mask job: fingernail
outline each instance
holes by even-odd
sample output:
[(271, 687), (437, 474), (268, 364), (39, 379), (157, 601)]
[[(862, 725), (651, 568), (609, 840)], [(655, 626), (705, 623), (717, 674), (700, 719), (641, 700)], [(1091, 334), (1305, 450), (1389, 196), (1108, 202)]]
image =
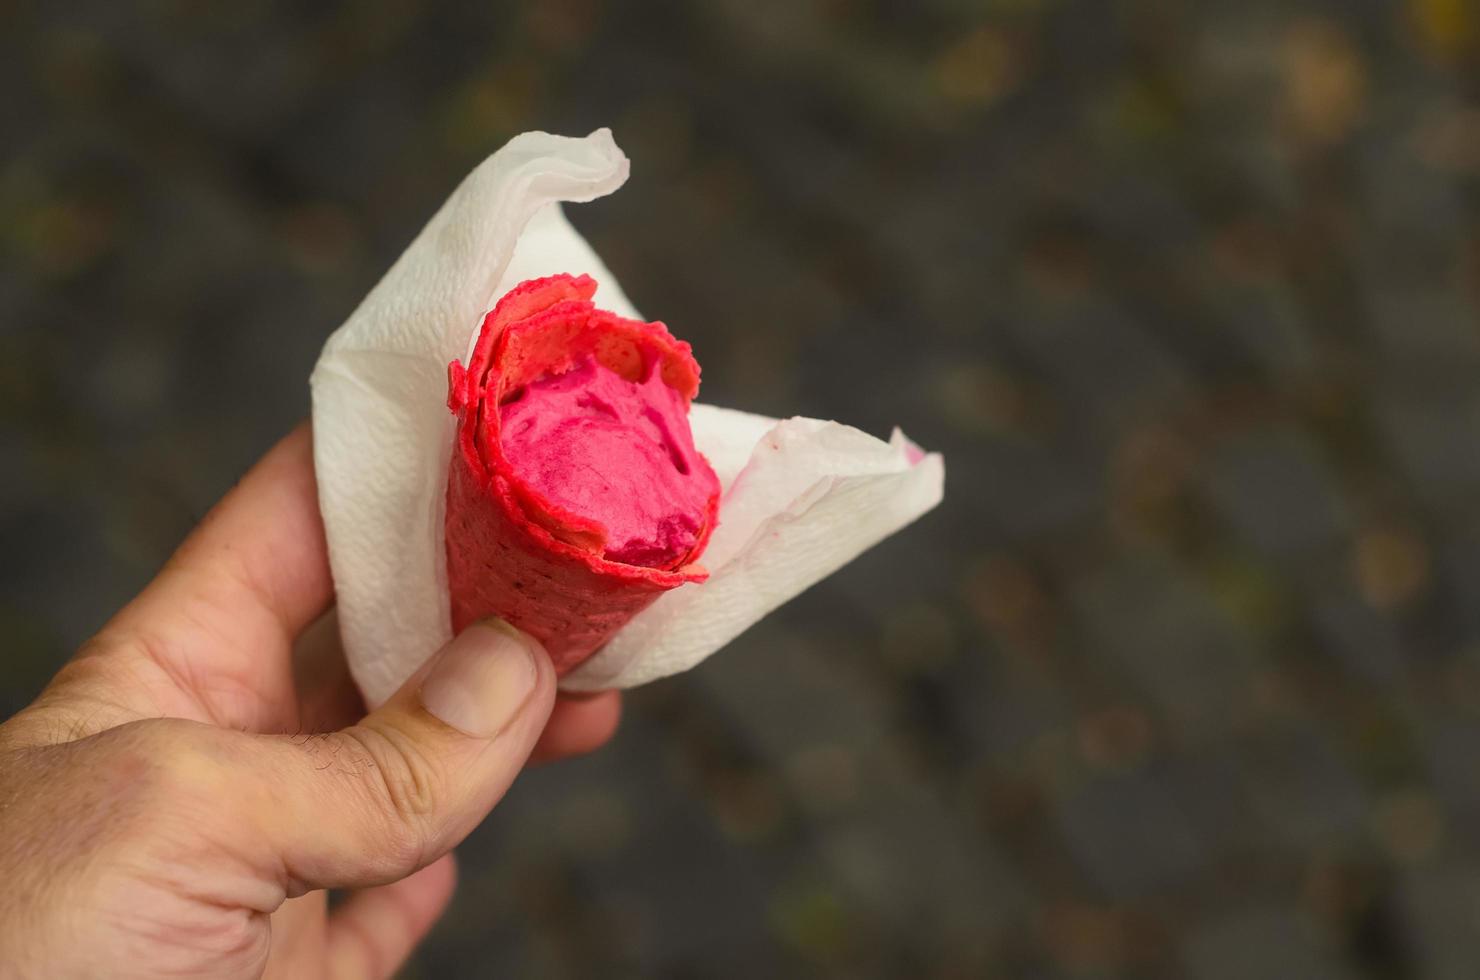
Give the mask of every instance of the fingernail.
[(538, 676), (533, 642), (498, 620), (488, 620), (471, 625), (455, 638), (442, 653), (423, 683), (420, 696), (427, 711), (448, 725), (470, 736), (491, 739), (511, 722), (536, 686)]

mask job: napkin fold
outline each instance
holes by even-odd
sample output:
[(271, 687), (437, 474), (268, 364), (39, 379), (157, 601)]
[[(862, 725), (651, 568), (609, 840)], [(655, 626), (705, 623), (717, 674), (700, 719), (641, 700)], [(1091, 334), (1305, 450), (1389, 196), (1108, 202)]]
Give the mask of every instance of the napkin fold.
[[(599, 283), (595, 305), (632, 318), (639, 316), (599, 258), (565, 219), (559, 203), (588, 201), (612, 192), (627, 180), (628, 160), (603, 128), (582, 139), (527, 132), (513, 139), (470, 174), (344, 324), (329, 338), (311, 377), (317, 477), (345, 651), (352, 674), (372, 706), (383, 701), (452, 636), (444, 542), (446, 484), (454, 421), (446, 408), (447, 364), (467, 357), (485, 313), (518, 282), (558, 273), (589, 274)], [(782, 421), (695, 403), (689, 416), (696, 444), (715, 468), (724, 490), (718, 527), (701, 559), (711, 576), (704, 582), (679, 586), (637, 615), (600, 651), (561, 681), (569, 691), (633, 686), (694, 666), (773, 609), (940, 503), (945, 469), (941, 456), (922, 452), (897, 431), (887, 443), (840, 423), (797, 418)]]

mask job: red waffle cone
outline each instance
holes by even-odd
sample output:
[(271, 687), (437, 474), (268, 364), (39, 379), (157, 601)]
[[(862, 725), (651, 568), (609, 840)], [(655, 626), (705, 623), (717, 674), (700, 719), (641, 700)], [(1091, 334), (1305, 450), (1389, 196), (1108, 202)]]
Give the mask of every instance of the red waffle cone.
[(602, 558), (600, 525), (554, 505), (517, 478), (501, 447), (499, 408), (504, 396), (542, 377), (567, 371), (581, 357), (593, 355), (600, 364), (631, 380), (656, 356), (662, 380), (689, 402), (697, 391), (700, 371), (688, 344), (674, 339), (663, 324), (629, 320), (593, 306), (596, 283), (586, 276), (559, 275), (523, 283), (508, 293), (486, 317), (467, 368), (455, 360), (449, 367), (449, 407), (458, 418), (447, 489), (445, 535), (453, 629), (459, 631), (477, 619), (495, 615), (542, 641), (561, 676), (576, 667), (664, 591), (707, 577), (696, 561), (716, 524), (719, 493), (710, 496), (705, 522), (691, 551), (666, 568), (631, 565)]

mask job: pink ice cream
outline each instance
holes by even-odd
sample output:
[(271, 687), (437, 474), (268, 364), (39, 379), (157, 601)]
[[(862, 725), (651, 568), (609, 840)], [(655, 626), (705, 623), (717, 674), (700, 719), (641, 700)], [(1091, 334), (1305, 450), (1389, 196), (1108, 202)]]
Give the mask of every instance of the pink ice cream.
[(520, 481), (545, 500), (596, 525), (606, 560), (656, 568), (673, 568), (687, 561), (706, 528), (709, 507), (719, 488), (714, 472), (695, 451), (687, 417), (687, 398), (660, 378), (655, 359), (648, 359), (639, 381), (629, 381), (588, 354), (579, 358), (567, 372), (538, 379), (513, 394), (500, 407), (503, 454)]

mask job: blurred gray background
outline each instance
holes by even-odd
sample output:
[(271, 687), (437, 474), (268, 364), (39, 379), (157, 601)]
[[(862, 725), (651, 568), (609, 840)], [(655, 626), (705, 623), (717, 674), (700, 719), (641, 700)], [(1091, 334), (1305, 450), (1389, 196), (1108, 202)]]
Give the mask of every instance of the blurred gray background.
[(456, 907), (407, 972), (410, 977), (1469, 978), (1480, 972), (1480, 11), (1463, 0), (1193, 3), (1078, 0), (377, 4), (0, 3), (0, 713), (25, 704), (65, 656), (145, 583), (202, 512), (308, 408), (306, 377), (320, 346), (469, 168), (524, 128), (578, 134), (608, 124), (633, 161), (632, 181), (614, 197), (569, 210), (640, 307), (692, 341), (705, 367), (705, 399), (768, 413), (838, 417), (881, 435), (896, 423), (949, 460), (945, 506), (789, 606), (697, 671), (635, 692), (617, 741), (594, 757), (529, 773), (466, 847)]

